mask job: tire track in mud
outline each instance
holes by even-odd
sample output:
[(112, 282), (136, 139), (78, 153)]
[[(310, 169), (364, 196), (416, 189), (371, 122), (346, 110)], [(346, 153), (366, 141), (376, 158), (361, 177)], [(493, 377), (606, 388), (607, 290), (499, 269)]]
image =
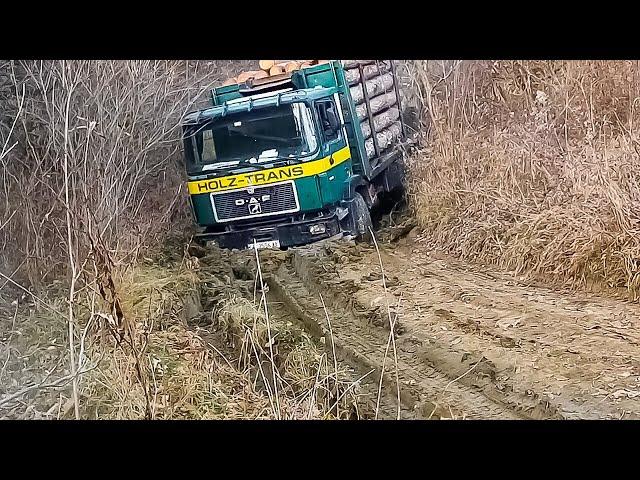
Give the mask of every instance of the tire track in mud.
[[(296, 321), (321, 344), (325, 346), (325, 351), (331, 359), (335, 349), (336, 359), (341, 366), (346, 367), (354, 373), (351, 380), (357, 384), (359, 397), (362, 402), (363, 418), (375, 418), (376, 410), (379, 418), (396, 419), (398, 415), (398, 408), (397, 395), (386, 386), (392, 384), (388, 373), (384, 373), (385, 385), (380, 392), (380, 401), (378, 401), (380, 370), (363, 356), (355, 352), (333, 334), (333, 328), (329, 328), (325, 317), (329, 314), (329, 320), (333, 324), (331, 313), (322, 306), (321, 302), (311, 305), (306, 302), (299, 302), (296, 294), (303, 293), (300, 285), (296, 285), (295, 280), (284, 278), (280, 275), (268, 275), (266, 279), (269, 289), (269, 295), (273, 302), (280, 305), (279, 319), (284, 322), (288, 318)], [(413, 411), (414, 404), (406, 395), (400, 397), (400, 417), (404, 419), (416, 417)]]
[[(353, 380), (366, 374), (357, 387), (364, 395), (368, 416), (375, 411), (380, 375), (384, 364), (380, 418), (397, 418), (396, 371), (392, 352), (384, 358), (390, 330), (387, 306), (396, 322), (396, 341), (400, 382), (401, 418), (481, 418), (485, 419), (640, 418), (640, 366), (638, 348), (640, 342), (639, 307), (613, 299), (526, 285), (509, 275), (440, 255), (423, 242), (409, 226), (402, 224), (377, 230), (387, 289), (383, 288), (377, 254), (373, 246), (342, 240), (330, 240), (284, 252), (261, 250), (259, 254), (272, 301), (278, 303), (278, 316), (302, 326), (319, 345), (323, 344), (329, 359), (335, 347), (339, 363), (355, 374)], [(224, 252), (217, 251), (207, 256), (216, 262), (223, 277), (238, 277), (237, 265), (242, 264), (247, 272), (245, 281), (255, 277), (255, 252)], [(240, 291), (234, 279), (223, 282), (237, 295)], [(254, 294), (251, 284), (240, 294), (250, 299)], [(328, 331), (327, 313), (333, 329)], [(320, 298), (326, 303), (326, 314)]]
[[(389, 321), (386, 309), (372, 309), (354, 303), (350, 293), (353, 286), (335, 281), (330, 268), (333, 259), (322, 254), (323, 246), (313, 246), (296, 250), (270, 274), (267, 280), (271, 290), (312, 335), (320, 341), (333, 341), (339, 357), (361, 372), (372, 371), (376, 389), (384, 366), (383, 385), (384, 395), (381, 402), (381, 417), (396, 418), (397, 392), (396, 370), (392, 349), (385, 357), (385, 349), (389, 341)], [(558, 418), (557, 413), (545, 407), (537, 399), (521, 398), (506, 389), (498, 390), (492, 380), (496, 376), (487, 359), (471, 357), (460, 363), (461, 351), (455, 360), (451, 353), (428, 340), (415, 335), (408, 337), (396, 335), (398, 375), (400, 384), (401, 418), (462, 418), (487, 419)], [(331, 318), (332, 332), (328, 332), (326, 314)], [(327, 311), (323, 308), (320, 296), (324, 299)]]
[[(332, 336), (321, 320), (326, 318), (322, 305), (303, 306), (297, 302), (288, 283), (283, 286), (279, 280), (275, 280), (272, 271), (284, 261), (283, 255), (277, 252), (261, 252), (261, 261), (266, 288), (265, 295), (272, 325), (279, 323), (283, 325), (292, 322), (309, 334), (332, 363), (334, 347), (342, 382), (351, 383), (357, 396), (356, 417), (363, 419), (375, 418), (377, 410), (379, 418), (397, 418), (397, 397), (385, 387), (380, 392), (380, 399), (378, 403), (379, 381), (380, 377), (375, 368), (367, 368), (368, 363), (337, 342), (331, 343)], [(231, 252), (214, 249), (213, 252), (198, 251), (200, 262), (200, 286), (198, 294), (199, 314), (192, 319), (192, 329), (208, 343), (208, 348), (231, 356), (238, 353), (238, 349), (227, 333), (221, 332), (215, 319), (217, 314), (227, 301), (235, 296), (240, 296), (257, 305), (256, 298), (260, 297), (254, 253), (248, 252)], [(416, 417), (406, 400), (401, 406), (403, 420)], [(386, 373), (387, 385), (391, 382)], [(432, 417), (439, 418), (438, 411)], [(308, 308), (316, 310), (310, 314)], [(219, 345), (213, 348), (211, 344)]]
[[(400, 419), (447, 418), (496, 419), (558, 419), (593, 415), (586, 405), (565, 400), (563, 404), (553, 403), (536, 385), (526, 386), (520, 381), (511, 385), (512, 372), (505, 376), (504, 365), (493, 364), (492, 355), (479, 346), (492, 342), (501, 344), (512, 339), (476, 323), (472, 313), (456, 317), (433, 301), (424, 285), (431, 283), (432, 273), (419, 274), (413, 282), (406, 274), (406, 269), (414, 266), (408, 250), (392, 240), (381, 245), (388, 295), (381, 295), (381, 276), (376, 254), (372, 246), (340, 240), (322, 242), (286, 252), (259, 251), (265, 283), (269, 286), (268, 301), (274, 305), (274, 318), (283, 322), (291, 321), (303, 328), (333, 360), (333, 349), (341, 368), (354, 374), (348, 380), (357, 383), (362, 418), (372, 418), (375, 413), (381, 374), (383, 378), (378, 418), (395, 419), (398, 415), (396, 371), (392, 348), (385, 357), (390, 331), (387, 302), (392, 318), (396, 318), (396, 339), (400, 400)], [(255, 300), (255, 252), (222, 252), (217, 250), (206, 256), (216, 265), (218, 278), (225, 278), (223, 290)], [(466, 341), (456, 346), (450, 340), (461, 333), (482, 343), (464, 346)], [(448, 278), (436, 281), (452, 288), (457, 288)], [(454, 330), (438, 333), (433, 328), (444, 330), (453, 323)], [(469, 303), (464, 298), (459, 301), (461, 308)], [(544, 338), (537, 338), (538, 344), (544, 344)], [(415, 266), (422, 272), (423, 265)]]
[(447, 376), (527, 418), (542, 419), (569, 419), (640, 418), (640, 364), (637, 360), (640, 331), (635, 321), (640, 313), (638, 306), (612, 299), (520, 284), (511, 275), (488, 271), (483, 267), (440, 256), (414, 237), (395, 242), (386, 230), (378, 231), (378, 237), (390, 236), (392, 240), (379, 243), (388, 289), (384, 292), (376, 250), (370, 246), (335, 242), (296, 251), (298, 271), (308, 270), (307, 277), (321, 286), (317, 288), (342, 300), (356, 315), (372, 323), (388, 327), (385, 304), (389, 302), (401, 325), (398, 343), (400, 349), (413, 342), (407, 351)]

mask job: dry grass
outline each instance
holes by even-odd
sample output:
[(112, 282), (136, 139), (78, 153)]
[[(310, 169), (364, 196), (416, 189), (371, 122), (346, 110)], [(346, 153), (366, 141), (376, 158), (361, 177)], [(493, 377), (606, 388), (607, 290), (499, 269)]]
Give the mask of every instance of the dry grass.
[[(248, 375), (234, 366), (190, 327), (188, 322), (199, 313), (198, 280), (196, 266), (189, 262), (161, 265), (154, 259), (124, 276), (119, 288), (125, 314), (132, 325), (130, 336), (134, 338), (136, 348), (124, 348), (108, 336), (95, 344), (92, 355), (97, 356), (107, 352), (97, 368), (85, 376), (82, 392), (85, 398), (83, 417), (107, 419), (204, 419), (271, 418), (268, 397), (255, 389)], [(137, 360), (141, 366), (142, 375), (138, 374)]]
[[(39, 307), (21, 292), (5, 286), (0, 294), (0, 418), (37, 419), (56, 418), (58, 413), (70, 396), (67, 388), (48, 388), (47, 385), (70, 373), (66, 364), (67, 349), (64, 340), (66, 325), (64, 318), (43, 307)], [(54, 308), (64, 310), (64, 301), (47, 299), (47, 303)], [(9, 402), (4, 400), (21, 391), (26, 392)]]
[(587, 62), (510, 62), (416, 62), (413, 66), (416, 94), (428, 113), (431, 134), (424, 150), (412, 160), (413, 178), (412, 193), (417, 217), (432, 241), (460, 257), (484, 263), (496, 264), (517, 274), (578, 287), (594, 287), (625, 291), (636, 300), (640, 294), (640, 190), (637, 183), (640, 167), (636, 128), (640, 95), (639, 68), (636, 62), (591, 61)]
[[(117, 337), (108, 303), (93, 296), (80, 296), (75, 313), (79, 332), (84, 332), (78, 363), (83, 372), (78, 381), (80, 418), (115, 419), (264, 419), (350, 418), (357, 413), (357, 387), (349, 373), (339, 369), (332, 356), (286, 317), (274, 313), (267, 328), (266, 315), (274, 306), (264, 309), (265, 295), (254, 300), (240, 294), (219, 261), (205, 269), (192, 257), (180, 258), (173, 250), (172, 258), (150, 259), (125, 272), (116, 280), (116, 295), (120, 300), (127, 327), (123, 338)], [(4, 289), (6, 308), (2, 309), (0, 331), (5, 332), (0, 347), (2, 389), (0, 393), (0, 416), (4, 418), (73, 418), (74, 412), (65, 341), (66, 322), (63, 314), (57, 314), (52, 310), (65, 311), (64, 287), (57, 296), (46, 300), (49, 308), (30, 303), (18, 310), (10, 304), (11, 293), (20, 296), (19, 291)], [(200, 285), (203, 277), (216, 295), (214, 311), (201, 312)], [(5, 400), (24, 389), (26, 384), (34, 389), (9, 401)], [(208, 327), (196, 328), (204, 320)]]
[(269, 330), (262, 306), (241, 297), (232, 297), (218, 315), (219, 324), (238, 353), (238, 368), (253, 378), (254, 388), (266, 393), (270, 401), (270, 413), (277, 419), (350, 419), (357, 411), (357, 391), (349, 373), (339, 368), (333, 359), (331, 353), (322, 351), (309, 335), (286, 318), (271, 317)]

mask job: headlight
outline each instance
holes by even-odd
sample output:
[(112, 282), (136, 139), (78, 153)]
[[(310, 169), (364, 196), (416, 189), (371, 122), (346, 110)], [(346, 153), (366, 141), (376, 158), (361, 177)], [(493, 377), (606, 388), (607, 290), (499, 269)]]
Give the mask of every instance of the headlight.
[(320, 234), (325, 233), (326, 229), (325, 225), (323, 224), (315, 224), (317, 225), (312, 225), (309, 229), (310, 233), (314, 235), (316, 234)]

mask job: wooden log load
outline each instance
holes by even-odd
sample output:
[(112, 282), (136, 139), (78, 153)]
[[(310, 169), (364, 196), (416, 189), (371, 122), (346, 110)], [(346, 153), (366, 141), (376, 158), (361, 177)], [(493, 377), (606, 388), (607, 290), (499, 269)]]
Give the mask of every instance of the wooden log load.
[(280, 75), (285, 73), (285, 66), (281, 64), (276, 64), (269, 69), (269, 76), (273, 76)]
[(223, 82), (222, 86), (230, 85), (247, 82), (248, 80), (265, 78), (271, 76), (278, 76), (287, 73), (291, 73), (297, 70), (303, 69), (311, 66), (330, 62), (327, 60), (288, 60), (284, 61), (280, 60), (259, 60), (258, 64), (261, 70), (242, 72), (236, 77), (229, 78)]
[[(395, 108), (391, 108), (379, 114), (374, 116), (373, 117), (374, 128), (375, 132), (380, 132), (398, 120), (400, 116), (399, 109)], [(368, 118), (361, 123), (362, 132), (365, 139), (369, 138), (371, 135), (371, 129)]]
[(290, 61), (285, 64), (285, 71), (286, 73), (290, 73), (301, 68), (302, 63), (301, 63), (297, 61)]
[[(380, 94), (389, 92), (393, 90), (393, 76), (390, 72), (381, 76), (375, 77), (365, 82), (366, 90), (369, 97), (372, 97)], [(364, 97), (362, 83), (350, 88), (351, 93), (354, 103), (358, 104), (364, 102)]]
[(261, 70), (267, 72), (276, 64), (276, 60), (260, 60), (259, 62), (259, 66)]
[(345, 70), (356, 68), (360, 65), (367, 65), (374, 64), (376, 60), (343, 60), (342, 63)]
[[(400, 122), (396, 122), (386, 129), (376, 134), (376, 136), (381, 153), (387, 148), (391, 146), (402, 134), (402, 130)], [(373, 141), (373, 137), (365, 141), (365, 147), (368, 159), (370, 159), (375, 156), (375, 149)]]
[[(371, 98), (370, 99), (370, 103), (371, 113), (374, 115), (384, 109), (393, 105), (397, 104), (397, 102), (395, 90), (393, 90), (388, 93)], [(361, 121), (367, 118), (367, 109), (365, 103), (362, 103), (356, 106), (356, 111), (358, 119)]]
[[(381, 61), (376, 64), (364, 66), (363, 69), (363, 73), (366, 81), (367, 80), (377, 76), (381, 75), (390, 71), (391, 66), (389, 61)], [(345, 75), (347, 82), (351, 85), (355, 83), (360, 81), (360, 72), (359, 68), (349, 70), (345, 70)]]

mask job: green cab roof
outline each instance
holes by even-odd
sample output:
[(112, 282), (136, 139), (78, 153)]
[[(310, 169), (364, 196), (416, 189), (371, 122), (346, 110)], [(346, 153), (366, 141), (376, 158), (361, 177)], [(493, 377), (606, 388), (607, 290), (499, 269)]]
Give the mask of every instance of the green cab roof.
[(184, 126), (200, 124), (214, 119), (237, 113), (248, 112), (254, 109), (293, 103), (312, 101), (330, 96), (338, 92), (337, 87), (327, 87), (317, 86), (313, 88), (291, 90), (250, 96), (227, 101), (221, 105), (188, 113), (183, 119), (182, 124)]

